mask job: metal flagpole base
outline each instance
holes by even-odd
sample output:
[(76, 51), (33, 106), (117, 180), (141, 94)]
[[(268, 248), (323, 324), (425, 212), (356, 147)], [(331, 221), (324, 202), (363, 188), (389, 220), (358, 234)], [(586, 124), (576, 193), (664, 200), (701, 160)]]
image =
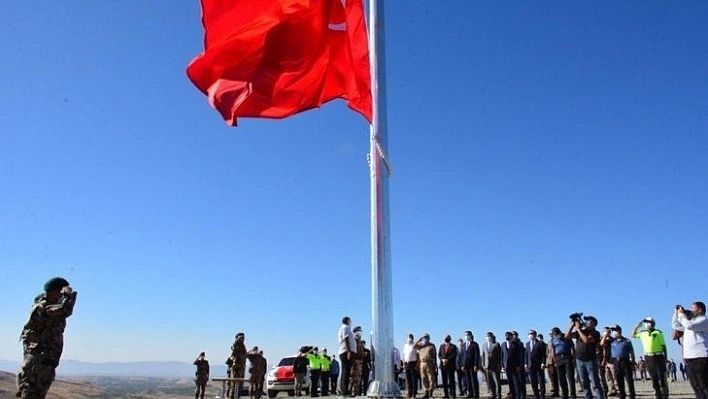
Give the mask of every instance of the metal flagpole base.
[(367, 393), (367, 398), (402, 398), (401, 392), (399, 386), (395, 382), (377, 381), (371, 381)]

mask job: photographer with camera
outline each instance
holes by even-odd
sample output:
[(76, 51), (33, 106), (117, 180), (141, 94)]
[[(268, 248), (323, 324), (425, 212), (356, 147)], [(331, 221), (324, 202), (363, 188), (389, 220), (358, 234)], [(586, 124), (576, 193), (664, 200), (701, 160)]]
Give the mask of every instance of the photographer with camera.
[(595, 328), (597, 324), (597, 319), (593, 316), (586, 316), (581, 318), (581, 313), (570, 315), (571, 322), (566, 334), (566, 339), (576, 339), (575, 346), (576, 362), (580, 376), (581, 382), (584, 389), (586, 399), (592, 398), (594, 393), (594, 398), (604, 399), (604, 394), (601, 387), (597, 357), (597, 349), (600, 343), (600, 334)]
[[(656, 398), (668, 397), (669, 393), (668, 386), (666, 379), (666, 366), (667, 352), (664, 336), (662, 332), (655, 328), (655, 319), (648, 317), (639, 322), (633, 330), (632, 335), (634, 337), (640, 339), (645, 353), (645, 360)], [(640, 331), (641, 326), (645, 328)]]
[(693, 302), (690, 313), (685, 310), (682, 306), (677, 305), (672, 320), (672, 328), (679, 330), (683, 330), (683, 355), (689, 380), (697, 399), (708, 399), (708, 320), (705, 315), (706, 311), (706, 305), (702, 302)]
[(17, 375), (18, 392), (16, 396), (20, 398), (32, 399), (45, 398), (55, 377), (55, 369), (59, 364), (63, 348), (63, 335), (66, 325), (66, 319), (72, 315), (78, 292), (73, 291), (68, 281), (60, 277), (55, 277), (46, 282), (44, 286), (44, 293), (37, 296), (32, 307), (30, 316), (22, 331), (21, 338), (23, 349), (23, 363)]
[(629, 398), (634, 399), (636, 396), (634, 384), (634, 374), (633, 367), (635, 360), (635, 354), (631, 341), (623, 336), (621, 327), (616, 324), (609, 328), (610, 334), (604, 336), (601, 342), (601, 346), (609, 351), (609, 361), (613, 368), (615, 379), (619, 389), (619, 395), (620, 399), (624, 399), (627, 397), (625, 389), (625, 380), (629, 389)]

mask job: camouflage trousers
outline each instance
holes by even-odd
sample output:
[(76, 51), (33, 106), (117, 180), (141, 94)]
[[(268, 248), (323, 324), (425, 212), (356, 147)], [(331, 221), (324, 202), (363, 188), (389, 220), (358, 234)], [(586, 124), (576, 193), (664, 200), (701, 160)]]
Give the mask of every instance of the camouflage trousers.
[(55, 365), (50, 364), (31, 354), (26, 354), (22, 365), (17, 375), (17, 384), (18, 390), (16, 397), (24, 399), (40, 399), (45, 398), (55, 377)]
[(435, 389), (436, 383), (435, 363), (427, 361), (420, 361), (420, 372), (422, 380), (423, 387), (426, 393), (430, 394)]
[(201, 377), (197, 377), (195, 381), (196, 387), (195, 395), (195, 399), (200, 399), (198, 398), (204, 399), (205, 395), (206, 387), (208, 380), (208, 378)]
[(359, 395), (361, 388), (362, 382), (363, 360), (353, 360), (351, 365), (349, 385), (349, 392), (353, 395)]
[(250, 379), (250, 385), (249, 392), (251, 397), (261, 398), (263, 390), (263, 384), (265, 377), (265, 373), (259, 372), (255, 374), (251, 374)]
[[(244, 378), (245, 365), (235, 364), (229, 369), (229, 378)], [(229, 381), (227, 385), (227, 389), (226, 396), (228, 398), (234, 398), (237, 390), (239, 390), (240, 395), (240, 390), (243, 386), (243, 382), (237, 382), (239, 383)]]

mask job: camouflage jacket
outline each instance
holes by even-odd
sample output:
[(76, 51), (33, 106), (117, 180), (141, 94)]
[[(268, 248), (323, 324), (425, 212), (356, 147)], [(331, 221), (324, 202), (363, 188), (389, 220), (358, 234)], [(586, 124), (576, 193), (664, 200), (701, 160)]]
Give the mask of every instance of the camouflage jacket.
[(197, 367), (195, 374), (198, 380), (199, 379), (204, 379), (208, 380), (210, 372), (210, 368), (209, 363), (206, 359), (197, 359), (194, 363)]
[(247, 357), (250, 362), (251, 366), (250, 374), (255, 375), (265, 375), (267, 368), (267, 362), (265, 358), (261, 354), (252, 352), (248, 352)]
[(76, 296), (62, 296), (57, 303), (51, 303), (43, 293), (35, 298), (35, 302), (31, 309), (29, 319), (25, 325), (21, 334), (21, 339), (25, 354), (31, 354), (42, 359), (47, 364), (58, 365), (63, 348), (63, 335), (66, 325), (66, 318), (72, 315)]
[(246, 360), (247, 350), (243, 341), (236, 341), (232, 346), (232, 354), (234, 365), (234, 367), (237, 366), (245, 367)]

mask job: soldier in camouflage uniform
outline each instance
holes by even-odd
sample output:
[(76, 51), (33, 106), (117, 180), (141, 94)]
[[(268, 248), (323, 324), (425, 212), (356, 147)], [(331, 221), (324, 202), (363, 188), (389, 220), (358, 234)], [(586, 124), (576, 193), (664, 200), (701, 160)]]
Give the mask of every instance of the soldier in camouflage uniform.
[(205, 358), (205, 353), (202, 351), (193, 363), (197, 368), (195, 375), (196, 377), (195, 382), (196, 384), (195, 399), (198, 399), (201, 395), (201, 399), (204, 399), (205, 393), (206, 385), (209, 379), (210, 368), (209, 363)]
[(356, 345), (356, 351), (352, 357), (352, 364), (350, 373), (349, 388), (349, 392), (352, 396), (356, 396), (360, 394), (362, 381), (363, 361), (365, 354), (365, 349), (361, 337), (362, 331), (361, 327), (358, 326), (353, 329)]
[(414, 348), (418, 350), (420, 372), (425, 393), (424, 398), (432, 398), (434, 388), (435, 390), (437, 379), (437, 361), (435, 345), (430, 342), (430, 336), (426, 333), (414, 344)]
[(247, 357), (251, 364), (250, 373), (250, 390), (249, 392), (251, 397), (261, 398), (263, 390), (263, 383), (267, 369), (267, 362), (261, 350), (260, 352), (257, 346), (247, 353)]
[(44, 286), (45, 293), (36, 297), (32, 307), (29, 319), (25, 325), (21, 335), (24, 357), (22, 366), (17, 375), (17, 384), (18, 388), (17, 397), (25, 399), (40, 399), (45, 398), (55, 376), (55, 369), (59, 363), (63, 348), (63, 335), (66, 325), (66, 318), (72, 315), (77, 293), (72, 290), (67, 280), (60, 277), (56, 277), (49, 280)]
[[(247, 355), (247, 350), (245, 346), (245, 334), (241, 332), (235, 335), (235, 340), (231, 348), (232, 352), (233, 363), (230, 367), (229, 378), (244, 378)], [(230, 389), (230, 398), (234, 399), (236, 390), (237, 388), (239, 393), (243, 386), (243, 382), (239, 382), (237, 383), (232, 383), (232, 389)]]

